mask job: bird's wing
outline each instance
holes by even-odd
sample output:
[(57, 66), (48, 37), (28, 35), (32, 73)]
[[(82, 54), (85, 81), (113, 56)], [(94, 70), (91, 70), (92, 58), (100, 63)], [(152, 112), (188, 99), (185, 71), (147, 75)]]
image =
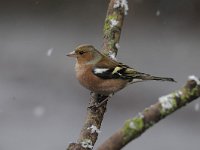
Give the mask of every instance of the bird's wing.
[(94, 74), (95, 75), (101, 78), (106, 79), (120, 79), (129, 80), (131, 81), (137, 73), (137, 71), (135, 69), (131, 68), (128, 66), (121, 63), (112, 62), (111, 64), (103, 64), (103, 62), (100, 66), (96, 65), (97, 66), (93, 67), (92, 71)]
[(167, 81), (176, 82), (173, 78), (163, 77), (152, 76), (152, 75), (136, 71), (135, 69), (121, 63), (111, 59), (107, 57), (104, 57), (99, 63), (95, 64), (93, 68), (92, 69), (93, 74), (103, 79), (120, 79), (127, 80), (129, 83), (140, 82), (144, 80), (156, 80)]

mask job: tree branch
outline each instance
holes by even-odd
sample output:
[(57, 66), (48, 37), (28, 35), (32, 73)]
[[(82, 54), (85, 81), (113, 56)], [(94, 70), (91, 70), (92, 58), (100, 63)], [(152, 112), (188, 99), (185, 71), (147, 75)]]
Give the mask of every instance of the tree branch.
[[(103, 48), (102, 52), (111, 57), (114, 59), (117, 54), (118, 45), (124, 18), (124, 13), (125, 15), (128, 8), (128, 6), (118, 0), (110, 0), (110, 2), (108, 8), (104, 26), (104, 37)], [(95, 109), (95, 110), (88, 109), (87, 112), (87, 116), (84, 124), (79, 137), (77, 141), (77, 143), (72, 143), (68, 146), (67, 150), (86, 150), (93, 149), (93, 147), (98, 137), (99, 129), (100, 129), (104, 114), (106, 110), (106, 107), (107, 103), (106, 103), (100, 107)], [(99, 95), (95, 94), (90, 98), (90, 101), (89, 106), (97, 101), (98, 101), (98, 96)]]
[(126, 12), (128, 8), (125, 8), (125, 6), (121, 4), (120, 4), (119, 0), (110, 0), (109, 6), (108, 8), (106, 17), (104, 25), (104, 34), (103, 51), (104, 53), (114, 58), (116, 57), (119, 46), (119, 42), (124, 19), (124, 14), (128, 13)]
[(102, 144), (96, 149), (99, 150), (119, 150), (129, 143), (131, 141), (137, 138), (153, 125), (172, 113), (177, 110), (196, 99), (200, 96), (200, 82), (198, 78), (194, 76), (190, 76), (185, 86), (180, 89), (165, 96), (160, 97), (157, 103), (154, 104), (147, 108), (141, 113), (137, 116), (131, 119), (127, 120), (121, 129), (120, 129), (110, 137)]

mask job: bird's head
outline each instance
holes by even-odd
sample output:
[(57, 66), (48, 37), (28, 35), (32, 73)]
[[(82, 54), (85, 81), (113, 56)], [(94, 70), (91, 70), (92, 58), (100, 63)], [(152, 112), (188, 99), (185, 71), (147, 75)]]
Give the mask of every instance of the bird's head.
[(78, 46), (76, 49), (68, 54), (66, 55), (70, 57), (74, 57), (76, 58), (78, 62), (83, 64), (92, 62), (96, 60), (97, 60), (97, 57), (98, 59), (101, 55), (94, 47), (94, 46), (86, 44), (85, 44)]

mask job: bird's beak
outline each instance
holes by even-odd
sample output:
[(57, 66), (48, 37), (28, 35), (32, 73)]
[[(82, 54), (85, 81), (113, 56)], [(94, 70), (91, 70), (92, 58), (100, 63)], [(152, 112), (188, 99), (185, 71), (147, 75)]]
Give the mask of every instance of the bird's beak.
[(76, 55), (75, 51), (73, 51), (67, 54), (66, 55), (66, 56), (71, 57), (76, 57)]

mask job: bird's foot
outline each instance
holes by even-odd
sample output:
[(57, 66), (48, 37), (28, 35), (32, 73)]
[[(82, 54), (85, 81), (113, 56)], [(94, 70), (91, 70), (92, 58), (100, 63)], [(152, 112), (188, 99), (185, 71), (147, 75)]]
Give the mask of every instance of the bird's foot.
[(91, 93), (92, 102), (88, 107), (88, 109), (94, 109), (92, 110), (96, 109), (95, 110), (100, 107), (106, 103), (107, 103), (107, 101), (111, 98), (113, 94), (112, 94), (108, 96), (97, 94)]

